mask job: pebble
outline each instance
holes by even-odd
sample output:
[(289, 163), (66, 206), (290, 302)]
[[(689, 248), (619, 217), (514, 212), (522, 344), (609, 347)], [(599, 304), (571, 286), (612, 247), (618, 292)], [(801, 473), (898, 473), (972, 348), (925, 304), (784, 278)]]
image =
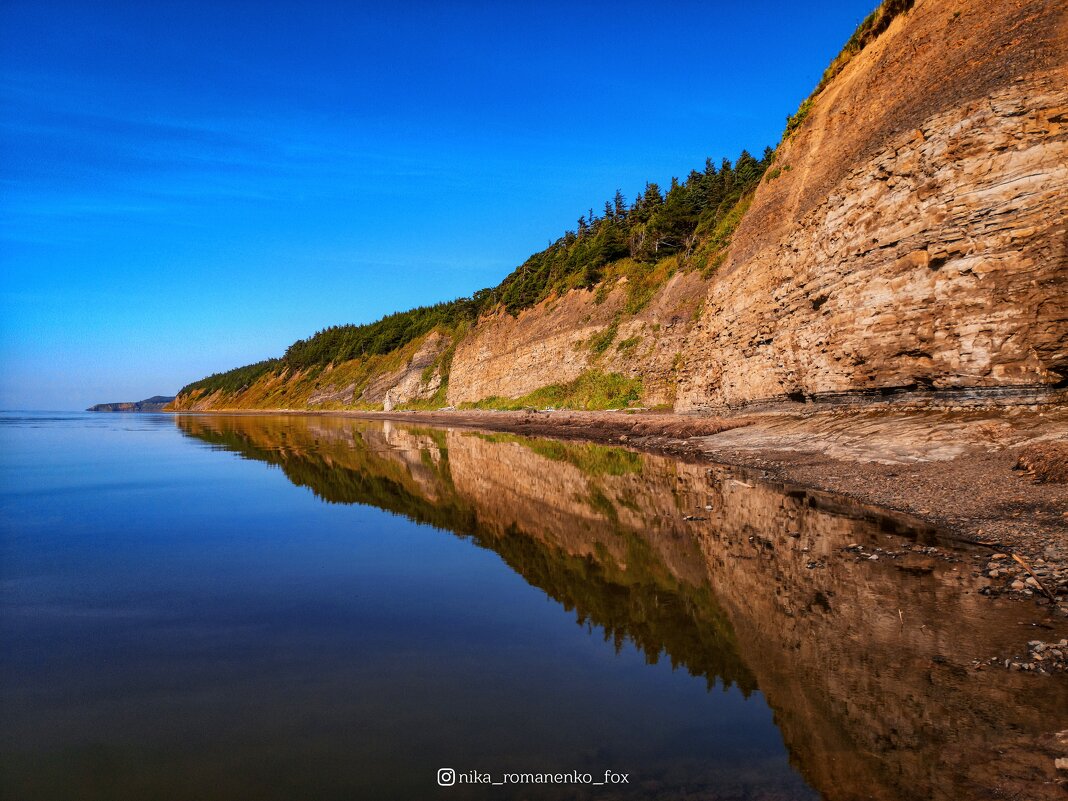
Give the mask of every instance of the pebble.
[(1045, 675), (1068, 672), (1068, 659), (1064, 656), (1068, 650), (1068, 640), (1063, 639), (1058, 642), (1044, 642), (1040, 640), (1032, 640), (1027, 643), (1028, 655), (1026, 660), (1015, 657), (1011, 659), (1003, 659), (993, 658), (985, 662), (977, 661), (972, 663), (981, 666), (985, 664), (1000, 664), (1010, 670), (1018, 671), (1033, 672)]

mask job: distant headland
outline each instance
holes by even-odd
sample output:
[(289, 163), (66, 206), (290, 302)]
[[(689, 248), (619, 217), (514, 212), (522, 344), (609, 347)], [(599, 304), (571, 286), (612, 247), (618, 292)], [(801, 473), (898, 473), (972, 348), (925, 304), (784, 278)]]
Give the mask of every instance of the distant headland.
[(163, 410), (165, 406), (174, 400), (174, 396), (167, 396), (157, 395), (140, 401), (132, 402), (119, 402), (98, 404), (90, 407), (85, 411), (98, 412), (158, 412)]

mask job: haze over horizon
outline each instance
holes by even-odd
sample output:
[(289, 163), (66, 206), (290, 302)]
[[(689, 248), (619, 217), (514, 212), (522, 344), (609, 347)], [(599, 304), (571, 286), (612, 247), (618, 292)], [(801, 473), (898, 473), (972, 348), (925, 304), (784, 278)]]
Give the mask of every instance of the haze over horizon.
[(415, 4), (402, 9), (339, 2), (300, 6), (182, 4), (181, 8), (130, 4), (5, 3), (0, 9), (0, 157), (4, 188), (0, 196), (0, 361), (0, 409), (70, 409), (167, 393), (210, 373), (281, 354), (290, 343), (331, 324), (368, 322), (390, 312), (461, 296), (493, 284), (620, 189), (630, 201), (649, 179), (665, 185), (704, 163), (777, 143), (786, 117), (807, 94), (875, 0), (836, 0), (813, 10), (768, 1), (749, 3), (672, 3), (669, 14), (645, 4), (543, 5)]

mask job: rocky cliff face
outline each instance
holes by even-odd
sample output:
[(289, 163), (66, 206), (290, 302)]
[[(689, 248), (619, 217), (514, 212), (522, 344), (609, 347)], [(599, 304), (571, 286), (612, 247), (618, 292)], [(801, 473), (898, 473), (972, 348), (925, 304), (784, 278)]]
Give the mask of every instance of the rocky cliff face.
[[(1032, 398), (1068, 379), (1068, 149), (1068, 13), (1062, 4), (1043, 2), (989, 4), (922, 0), (852, 60), (817, 97), (801, 127), (780, 147), (775, 166), (758, 191), (735, 236), (727, 259), (711, 281), (679, 275), (658, 292), (647, 310), (623, 319), (603, 359), (606, 368), (647, 379), (646, 404), (673, 403), (678, 411), (701, 411), (838, 396), (874, 396), (918, 390), (1027, 390)], [(448, 400), (456, 404), (492, 396), (520, 396), (542, 385), (573, 379), (595, 361), (584, 343), (620, 314), (622, 291), (597, 305), (594, 292), (575, 292), (520, 314), (486, 320), (459, 346), (453, 365)], [(645, 345), (635, 353), (619, 354), (617, 345), (635, 336)], [(684, 310), (702, 309), (696, 325)]]
[(181, 393), (167, 408), (172, 411), (199, 411), (225, 409), (299, 409), (375, 408), (390, 411), (395, 405), (444, 400), (445, 365), (442, 360), (453, 340), (434, 331), (387, 355), (331, 365), (320, 371), (291, 371), (287, 369), (279, 373), (267, 373), (236, 393), (198, 391)]
[(1068, 378), (1068, 146), (1068, 74), (1065, 70), (1068, 12), (1063, 4), (1041, 2), (990, 4), (921, 1), (864, 50), (820, 94), (802, 127), (778, 151), (778, 176), (764, 181), (735, 237), (730, 256), (710, 288), (704, 313), (686, 348), (677, 408), (693, 410), (847, 393), (930, 388), (1052, 387)]
[[(648, 305), (635, 314), (625, 315), (627, 289), (624, 281), (602, 295), (595, 291), (574, 291), (559, 299), (547, 301), (514, 317), (505, 313), (484, 320), (459, 344), (451, 368), (448, 399), (452, 405), (494, 397), (520, 397), (546, 385), (574, 380), (586, 370), (598, 369), (643, 379), (643, 401), (648, 405), (672, 405), (675, 401), (677, 358), (683, 347), (708, 286), (696, 273), (677, 273), (659, 290)], [(607, 331), (614, 331), (600, 352), (590, 344)]]
[[(708, 284), (673, 282), (661, 290), (648, 311), (623, 322), (614, 342), (636, 335), (659, 345), (635, 358), (610, 360), (610, 366), (651, 378), (646, 404), (673, 403), (678, 411), (699, 411), (838, 395), (881, 395), (893, 391), (1056, 387), (1068, 378), (1068, 89), (1068, 14), (1063, 3), (986, 3), (925, 0), (897, 19), (822, 91), (798, 131), (781, 146), (775, 168), (759, 188), (719, 273)], [(519, 396), (542, 384), (573, 378), (591, 362), (580, 343), (612, 318), (611, 303), (594, 308), (593, 293), (574, 293), (558, 302), (484, 324), (457, 350), (449, 396), (454, 404), (491, 395)], [(700, 322), (670, 312), (686, 292), (706, 294)]]

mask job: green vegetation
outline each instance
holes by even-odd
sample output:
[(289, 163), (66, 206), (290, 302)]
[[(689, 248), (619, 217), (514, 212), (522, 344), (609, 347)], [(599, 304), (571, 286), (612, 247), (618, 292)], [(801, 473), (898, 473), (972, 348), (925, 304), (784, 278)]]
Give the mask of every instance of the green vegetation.
[(319, 332), (310, 338), (292, 343), (281, 360), (287, 365), (299, 369), (338, 363), (366, 356), (390, 353), (437, 328), (452, 329), (476, 317), (478, 313), (477, 303), (469, 298), (393, 313), (371, 324), (333, 326)]
[(273, 359), (211, 376), (187, 385), (180, 392), (237, 392), (269, 372), (318, 370), (352, 360), (392, 353), (435, 329), (454, 337), (481, 316), (502, 308), (513, 315), (542, 301), (575, 288), (591, 288), (607, 277), (628, 277), (626, 313), (633, 314), (643, 307), (671, 272), (690, 262), (703, 232), (715, 231), (752, 192), (775, 156), (771, 148), (766, 148), (760, 161), (743, 149), (735, 164), (724, 158), (718, 168), (707, 158), (704, 171), (692, 171), (684, 181), (673, 179), (666, 194), (654, 183), (650, 183), (629, 206), (619, 190), (598, 217), (592, 209), (578, 219), (576, 229), (565, 234), (508, 275), (497, 287), (480, 290), (469, 297), (390, 314), (370, 324), (331, 326), (292, 344), (281, 359)]
[(605, 272), (608, 266), (623, 259), (631, 259), (631, 264), (647, 271), (667, 257), (677, 255), (685, 257), (693, 251), (701, 230), (711, 230), (754, 188), (773, 159), (774, 151), (767, 147), (760, 161), (743, 150), (735, 164), (724, 158), (718, 168), (707, 158), (703, 171), (692, 170), (683, 182), (673, 178), (666, 194), (654, 183), (648, 184), (629, 208), (621, 191), (605, 204), (600, 217), (591, 209), (577, 220), (577, 227), (529, 259), (493, 290), (484, 290), (494, 306), (502, 306), (513, 314), (553, 295), (577, 288), (591, 288), (609, 275)]
[(734, 232), (744, 216), (752, 201), (752, 194), (748, 194), (737, 203), (728, 214), (718, 221), (714, 229), (707, 233), (700, 249), (696, 255), (695, 262), (707, 278), (719, 267), (726, 255)]
[(596, 354), (602, 354), (607, 351), (609, 347), (616, 337), (618, 332), (619, 318), (617, 315), (609, 325), (589, 339), (589, 346), (591, 351)]
[(803, 101), (796, 112), (792, 115), (787, 117), (784, 138), (789, 138), (801, 125), (805, 120), (810, 112), (814, 104), (815, 92)]
[(637, 335), (623, 340), (617, 344), (616, 349), (618, 352), (626, 356), (630, 356), (640, 343), (641, 339)]
[(237, 393), (250, 385), (266, 373), (274, 371), (283, 365), (281, 359), (269, 359), (249, 365), (233, 369), (223, 373), (217, 373), (183, 387), (179, 394), (184, 394), (196, 390), (201, 390), (208, 393), (220, 390), (229, 393)]
[(492, 443), (513, 443), (518, 444), (547, 459), (572, 464), (586, 476), (601, 476), (608, 475), (617, 476), (641, 473), (644, 458), (641, 454), (618, 447), (591, 443), (577, 443), (531, 437), (509, 433), (487, 434), (473, 431), (471, 435)]
[(517, 410), (527, 408), (546, 408), (594, 410), (625, 407), (640, 400), (642, 385), (640, 379), (632, 379), (617, 373), (606, 373), (595, 370), (588, 370), (570, 382), (545, 386), (519, 398), (490, 397), (475, 403), (464, 404), (463, 408), (507, 410)]

